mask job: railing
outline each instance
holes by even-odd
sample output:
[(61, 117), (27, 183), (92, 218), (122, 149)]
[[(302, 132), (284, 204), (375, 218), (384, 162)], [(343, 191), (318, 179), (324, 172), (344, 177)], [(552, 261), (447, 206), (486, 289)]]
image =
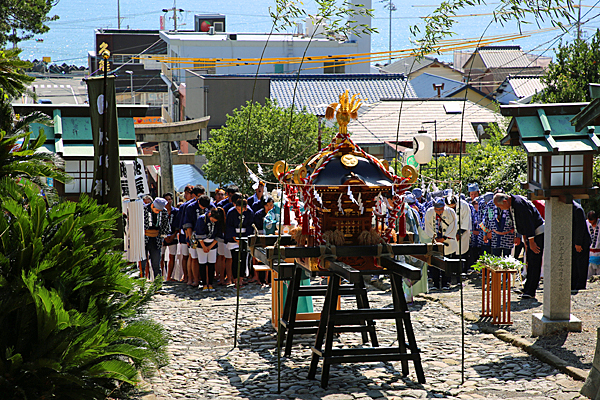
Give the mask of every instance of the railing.
[(173, 81), (172, 70), (168, 67), (166, 63), (161, 63), (161, 71), (164, 76), (170, 81)]

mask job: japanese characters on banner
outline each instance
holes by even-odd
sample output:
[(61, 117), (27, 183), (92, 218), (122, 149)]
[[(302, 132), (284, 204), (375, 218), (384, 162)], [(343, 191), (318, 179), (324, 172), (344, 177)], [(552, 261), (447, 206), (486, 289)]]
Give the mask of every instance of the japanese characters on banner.
[[(88, 90), (90, 119), (94, 148), (93, 198), (100, 204), (105, 204), (114, 209), (122, 210), (122, 198), (120, 181), (118, 117), (116, 99), (115, 76), (110, 76), (103, 77), (90, 77), (85, 80)], [(123, 237), (123, 227), (121, 219), (117, 219), (116, 237)]]
[(150, 194), (143, 162), (139, 157), (134, 161), (121, 161), (121, 184), (122, 196), (127, 198), (134, 199), (143, 194)]

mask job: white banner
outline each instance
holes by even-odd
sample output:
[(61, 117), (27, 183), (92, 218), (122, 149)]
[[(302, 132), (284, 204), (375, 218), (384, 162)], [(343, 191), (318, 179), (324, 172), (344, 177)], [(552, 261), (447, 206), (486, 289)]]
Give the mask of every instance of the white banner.
[(137, 199), (140, 194), (149, 194), (149, 190), (144, 165), (142, 160), (138, 158), (134, 161), (121, 161), (121, 181), (122, 195), (124, 198)]

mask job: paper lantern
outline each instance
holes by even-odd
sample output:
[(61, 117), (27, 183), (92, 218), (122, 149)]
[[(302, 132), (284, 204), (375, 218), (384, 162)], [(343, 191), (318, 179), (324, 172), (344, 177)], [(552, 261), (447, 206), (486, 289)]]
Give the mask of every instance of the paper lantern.
[(421, 133), (414, 136), (413, 143), (413, 148), (415, 161), (419, 164), (425, 164), (429, 163), (432, 159), (433, 151), (433, 138), (427, 134)]

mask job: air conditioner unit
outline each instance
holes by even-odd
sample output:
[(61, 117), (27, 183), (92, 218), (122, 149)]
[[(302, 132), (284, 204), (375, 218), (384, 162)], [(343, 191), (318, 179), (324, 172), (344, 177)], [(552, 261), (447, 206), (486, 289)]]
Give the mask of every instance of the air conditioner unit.
[(215, 21), (213, 25), (215, 33), (216, 32), (224, 32), (224, 23), (219, 21)]
[(209, 35), (214, 35), (215, 31), (215, 30), (214, 26), (210, 26), (208, 32)]

